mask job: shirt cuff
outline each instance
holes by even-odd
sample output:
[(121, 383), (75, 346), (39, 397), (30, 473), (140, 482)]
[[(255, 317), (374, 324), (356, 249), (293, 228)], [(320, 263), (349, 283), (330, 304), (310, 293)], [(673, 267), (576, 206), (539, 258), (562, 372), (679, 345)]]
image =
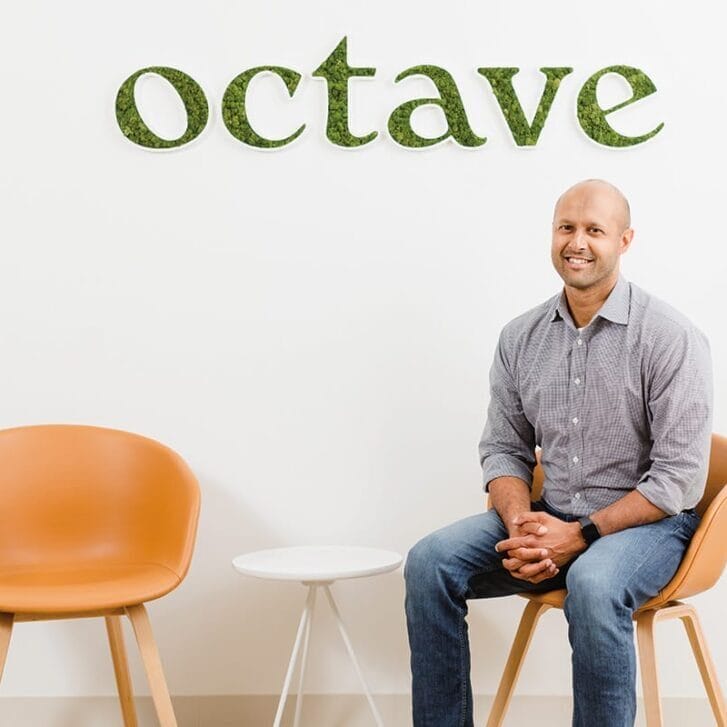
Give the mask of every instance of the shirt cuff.
[(522, 480), (527, 484), (528, 488), (532, 489), (532, 472), (528, 465), (513, 455), (505, 454), (492, 454), (485, 459), (482, 466), (483, 470), (483, 488), (485, 492), (489, 492), (489, 483), (496, 478), (507, 476), (516, 477)]
[(637, 484), (636, 490), (642, 494), (649, 502), (669, 515), (675, 515), (682, 511), (683, 507), (683, 493), (678, 487), (672, 484), (670, 486), (659, 482), (648, 476)]

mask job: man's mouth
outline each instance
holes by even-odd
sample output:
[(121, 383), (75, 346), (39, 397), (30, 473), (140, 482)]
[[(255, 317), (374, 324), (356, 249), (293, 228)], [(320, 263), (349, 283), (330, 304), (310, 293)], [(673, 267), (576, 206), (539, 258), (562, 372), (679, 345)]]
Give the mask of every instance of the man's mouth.
[(585, 267), (589, 264), (593, 262), (593, 260), (581, 257), (573, 256), (566, 256), (565, 259), (570, 267), (576, 269), (580, 269)]

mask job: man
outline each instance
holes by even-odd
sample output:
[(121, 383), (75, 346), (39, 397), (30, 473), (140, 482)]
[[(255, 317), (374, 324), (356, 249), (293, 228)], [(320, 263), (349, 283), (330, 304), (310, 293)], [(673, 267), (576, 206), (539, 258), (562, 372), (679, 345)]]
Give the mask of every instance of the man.
[[(565, 607), (572, 658), (575, 727), (633, 727), (636, 707), (632, 613), (670, 581), (699, 522), (695, 510), (706, 481), (712, 413), (710, 360), (707, 339), (685, 317), (619, 275), (620, 258), (633, 241), (629, 205), (621, 192), (602, 180), (585, 180), (566, 191), (555, 204), (552, 232), (552, 263), (565, 284), (562, 293), (511, 321), (502, 330), (490, 374), (491, 400), (479, 449), (484, 481), (494, 509), (464, 519), (423, 538), (408, 554), (406, 566), (406, 606), (413, 680), (414, 727), (469, 727), (473, 724), (466, 600), (567, 587)], [(530, 493), (536, 446), (540, 447), (545, 479), (542, 499), (531, 506)]]

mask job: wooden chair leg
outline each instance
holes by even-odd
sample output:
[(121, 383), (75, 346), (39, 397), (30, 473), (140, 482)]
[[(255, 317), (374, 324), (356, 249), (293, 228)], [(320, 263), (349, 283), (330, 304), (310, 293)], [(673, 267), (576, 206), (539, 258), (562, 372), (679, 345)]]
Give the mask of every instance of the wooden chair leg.
[(147, 613), (143, 603), (135, 606), (127, 607), (126, 612), (132, 624), (144, 665), (160, 727), (177, 727), (176, 720), (157, 648)]
[(727, 715), (724, 698), (702, 629), (695, 609), (687, 605), (687, 612), (680, 617), (688, 636), (694, 656), (704, 684), (718, 727), (727, 727)]
[(119, 697), (124, 727), (138, 727), (137, 719), (134, 702), (133, 691), (128, 666), (120, 616), (107, 616), (105, 619)]
[(546, 604), (530, 601), (525, 608), (496, 694), (494, 700), (487, 723), (487, 727), (500, 727), (502, 723), (514, 689), (523, 662), (532, 638), (538, 619), (550, 606)]
[(658, 682), (654, 638), (654, 625), (656, 621), (657, 611), (645, 611), (636, 617), (639, 656), (647, 727), (662, 727), (663, 720)]
[(9, 647), (12, 631), (14, 619), (14, 614), (10, 613), (0, 613), (0, 678), (1, 680), (4, 669), (7, 653)]

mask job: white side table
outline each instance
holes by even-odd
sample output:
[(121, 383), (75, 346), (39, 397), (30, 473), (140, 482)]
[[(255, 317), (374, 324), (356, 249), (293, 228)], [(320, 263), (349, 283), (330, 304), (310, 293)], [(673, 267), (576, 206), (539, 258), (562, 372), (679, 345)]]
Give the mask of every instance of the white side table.
[(283, 711), (302, 641), (303, 650), (300, 668), (294, 722), (294, 727), (298, 727), (301, 711), (305, 668), (317, 590), (321, 588), (325, 594), (335, 617), (343, 640), (362, 685), (377, 726), (383, 727), (383, 723), (365, 681), (346, 629), (330, 589), (330, 584), (339, 579), (366, 577), (393, 571), (401, 564), (402, 556), (396, 552), (363, 547), (345, 546), (300, 546), (259, 551), (237, 556), (233, 561), (233, 567), (245, 575), (268, 579), (298, 581), (309, 588), (287, 671), (273, 726), (280, 727)]

